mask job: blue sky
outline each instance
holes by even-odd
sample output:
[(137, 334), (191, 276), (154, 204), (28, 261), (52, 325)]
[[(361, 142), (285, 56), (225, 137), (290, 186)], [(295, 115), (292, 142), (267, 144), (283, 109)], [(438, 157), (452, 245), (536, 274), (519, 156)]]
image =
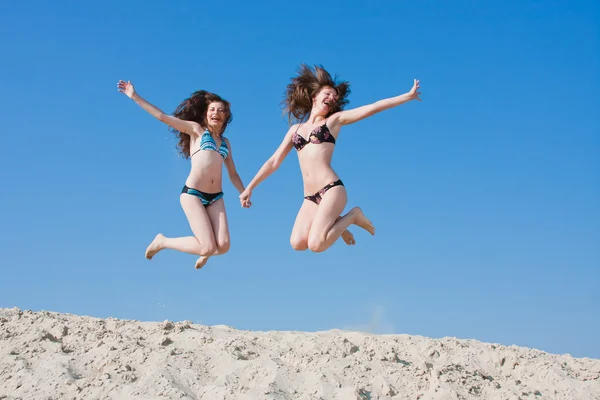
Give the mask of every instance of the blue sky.
[[(577, 356), (599, 357), (600, 259), (600, 6), (594, 1), (567, 2), (383, 1), (374, 6), (357, 1), (258, 2), (209, 3), (189, 1), (171, 2), (0, 2), (0, 109), (3, 115), (0, 154), (1, 198), (0, 306), (139, 320), (188, 320), (209, 325), (224, 324), (240, 329), (317, 331), (337, 328), (441, 337), (449, 336), (530, 347)], [(357, 245), (349, 248), (340, 242), (323, 254), (292, 251), (288, 237), (303, 194), (296, 154), (292, 152), (277, 172), (254, 191), (252, 209), (241, 209), (235, 189), (226, 178), (223, 190), (233, 239), (229, 254), (211, 259), (203, 271), (192, 268), (196, 257), (167, 250), (148, 262), (143, 251), (158, 231), (173, 237), (191, 233), (177, 199), (190, 165), (177, 156), (173, 134), (116, 90), (117, 79), (132, 80), (139, 94), (169, 113), (195, 89), (214, 91), (232, 102), (234, 118), (227, 133), (241, 177), (246, 184), (278, 145), (287, 128), (279, 104), (290, 77), (301, 62), (321, 65), (351, 83), (350, 108), (406, 92), (416, 77), (421, 81), (423, 101), (401, 106), (341, 130), (333, 164), (349, 191), (349, 208), (358, 204), (378, 229), (374, 237), (354, 229)]]

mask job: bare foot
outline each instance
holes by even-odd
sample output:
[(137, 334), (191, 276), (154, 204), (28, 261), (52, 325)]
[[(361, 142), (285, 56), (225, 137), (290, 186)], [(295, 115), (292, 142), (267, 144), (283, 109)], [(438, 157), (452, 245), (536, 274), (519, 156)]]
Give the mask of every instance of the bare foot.
[(355, 219), (354, 224), (366, 230), (373, 235), (375, 234), (375, 229), (371, 222), (366, 218), (362, 211), (359, 207), (355, 207), (350, 211), (354, 213), (354, 217)]
[(150, 260), (157, 253), (163, 249), (164, 249), (164, 245), (165, 237), (161, 234), (159, 233), (148, 247), (146, 250), (145, 257)]
[(348, 245), (353, 245), (356, 243), (353, 235), (350, 231), (346, 230), (342, 233), (342, 235), (341, 236), (344, 242)]
[(209, 258), (210, 257), (204, 256), (200, 256), (196, 262), (195, 267), (197, 269), (201, 269), (207, 262)]

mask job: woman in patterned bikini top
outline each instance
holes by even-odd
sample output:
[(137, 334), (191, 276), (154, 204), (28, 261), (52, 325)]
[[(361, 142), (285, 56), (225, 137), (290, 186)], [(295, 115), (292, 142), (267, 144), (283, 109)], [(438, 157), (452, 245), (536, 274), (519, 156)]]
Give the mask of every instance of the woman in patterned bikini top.
[(253, 189), (277, 169), (292, 148), (296, 148), (304, 183), (304, 200), (295, 221), (290, 240), (292, 247), (297, 250), (326, 251), (340, 236), (349, 245), (355, 244), (354, 237), (347, 229), (350, 225), (357, 225), (373, 235), (376, 230), (359, 207), (353, 207), (346, 215), (341, 215), (347, 203), (347, 193), (343, 183), (330, 165), (336, 141), (342, 126), (354, 123), (387, 109), (415, 100), (420, 100), (419, 81), (415, 79), (412, 88), (406, 93), (353, 109), (343, 110), (348, 103), (349, 82), (334, 80), (324, 68), (317, 66), (312, 68), (302, 63), (297, 74), (287, 87), (284, 103), (290, 123), (294, 120), (299, 123), (291, 125), (280, 146), (258, 172), (240, 196), (241, 205), (248, 208)]

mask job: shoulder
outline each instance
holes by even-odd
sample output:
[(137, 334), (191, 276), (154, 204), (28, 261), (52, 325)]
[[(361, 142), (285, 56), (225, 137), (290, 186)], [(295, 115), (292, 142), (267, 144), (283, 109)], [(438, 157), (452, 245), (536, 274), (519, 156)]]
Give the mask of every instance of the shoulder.
[(330, 124), (339, 122), (340, 117), (344, 111), (345, 110), (341, 110), (334, 113), (327, 117), (327, 123)]
[(329, 129), (335, 129), (339, 128), (340, 122), (340, 118), (341, 114), (345, 111), (337, 111), (329, 116), (326, 121), (326, 125), (327, 125)]
[(194, 121), (187, 121), (190, 123), (192, 130), (191, 128), (192, 133), (196, 134), (197, 135), (201, 135), (204, 133), (205, 129), (202, 125)]
[(300, 123), (295, 123), (290, 126), (286, 134), (289, 135), (291, 135), (297, 131), (302, 124)]

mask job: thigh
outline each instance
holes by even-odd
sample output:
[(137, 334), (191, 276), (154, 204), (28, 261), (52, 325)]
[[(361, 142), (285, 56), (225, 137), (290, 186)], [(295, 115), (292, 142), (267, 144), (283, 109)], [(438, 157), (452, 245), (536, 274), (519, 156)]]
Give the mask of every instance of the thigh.
[(347, 203), (347, 193), (345, 187), (341, 185), (329, 189), (322, 197), (322, 199), (315, 213), (310, 230), (310, 235), (319, 235), (326, 234), (340, 216), (344, 209)]
[(227, 217), (223, 198), (221, 198), (210, 205), (206, 209), (207, 213), (210, 220), (216, 241), (217, 246), (219, 247), (229, 243), (230, 236)]
[(199, 198), (188, 194), (180, 194), (180, 202), (189, 223), (191, 229), (194, 235), (199, 242), (204, 245), (215, 245), (215, 237), (210, 219), (206, 209)]
[(308, 240), (308, 237), (314, 217), (318, 207), (315, 203), (309, 200), (304, 199), (304, 200), (295, 220), (291, 235), (292, 239), (298, 242), (303, 242)]

